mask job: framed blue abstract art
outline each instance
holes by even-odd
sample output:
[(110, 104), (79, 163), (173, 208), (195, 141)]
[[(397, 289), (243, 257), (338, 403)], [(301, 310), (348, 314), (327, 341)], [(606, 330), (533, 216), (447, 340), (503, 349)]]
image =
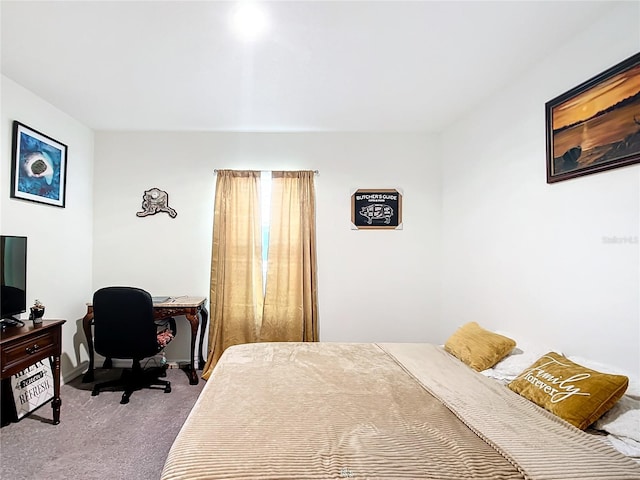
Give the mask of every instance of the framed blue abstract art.
[(65, 208), (67, 152), (67, 146), (15, 120), (13, 126), (12, 175), (11, 197)]

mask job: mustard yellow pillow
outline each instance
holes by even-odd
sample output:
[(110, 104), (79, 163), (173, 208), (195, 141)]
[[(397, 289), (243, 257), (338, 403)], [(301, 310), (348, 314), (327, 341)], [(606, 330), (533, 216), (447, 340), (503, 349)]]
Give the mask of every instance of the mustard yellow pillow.
[(584, 430), (610, 409), (622, 397), (628, 386), (628, 377), (621, 375), (606, 374), (579, 365), (554, 352), (548, 352), (507, 385), (510, 389), (580, 429)]
[(462, 326), (451, 335), (445, 344), (445, 350), (459, 359), (477, 371), (481, 371), (491, 367), (508, 355), (516, 345), (515, 341), (507, 337), (484, 329), (475, 322), (470, 322)]

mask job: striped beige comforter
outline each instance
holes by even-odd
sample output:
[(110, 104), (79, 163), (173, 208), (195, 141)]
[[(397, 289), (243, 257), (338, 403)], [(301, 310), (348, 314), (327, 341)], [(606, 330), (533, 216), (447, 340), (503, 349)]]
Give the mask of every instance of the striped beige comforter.
[(233, 479), (459, 479), (640, 479), (640, 467), (631, 460), (525, 400), (498, 383), (476, 373), (435, 345), (417, 344), (268, 343), (235, 346), (226, 350), (171, 448), (162, 473), (162, 480)]

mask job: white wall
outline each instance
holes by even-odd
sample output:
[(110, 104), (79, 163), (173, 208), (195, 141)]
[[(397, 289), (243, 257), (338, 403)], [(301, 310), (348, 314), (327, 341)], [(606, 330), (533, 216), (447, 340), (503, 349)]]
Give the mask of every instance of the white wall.
[[(95, 173), (94, 288), (112, 284), (134, 284), (157, 294), (209, 296), (209, 285), (215, 169), (225, 168), (269, 170), (318, 169), (320, 174), (316, 178), (320, 321), (320, 338), (326, 341), (429, 341), (439, 314), (440, 242), (440, 177), (437, 141), (425, 134), (300, 133), (296, 134), (206, 133), (144, 133), (98, 132), (96, 136)], [(350, 196), (354, 188), (398, 188), (404, 192), (403, 217), (405, 229), (396, 231), (350, 230)], [(141, 208), (143, 190), (156, 187), (169, 192), (169, 204), (179, 212), (175, 220), (163, 213), (139, 219), (135, 214)], [(166, 351), (171, 360), (187, 360), (189, 351), (187, 322), (181, 321), (177, 338)]]
[[(10, 80), (1, 77), (0, 231), (4, 233), (29, 235), (29, 298), (41, 298), (47, 305), (47, 317), (65, 318), (63, 375), (77, 374), (86, 358), (80, 320), (94, 289), (111, 284), (136, 284), (156, 294), (208, 296), (215, 168), (316, 169), (320, 318), (322, 341), (443, 341), (459, 324), (474, 319), (487, 327), (512, 332), (517, 340), (539, 341), (575, 354), (618, 365), (636, 373), (640, 371), (640, 259), (638, 243), (605, 244), (602, 237), (638, 238), (640, 226), (640, 166), (634, 166), (549, 185), (545, 183), (544, 103), (640, 49), (639, 4), (630, 2), (559, 49), (496, 97), (450, 127), (441, 137), (415, 133), (382, 134), (324, 133), (311, 134), (153, 133), (98, 132), (94, 136), (90, 130)], [(67, 207), (62, 209), (8, 198), (12, 119), (19, 120), (69, 145)], [(388, 188), (404, 190), (404, 229), (400, 231), (354, 231), (349, 228), (349, 197), (354, 188)], [(175, 220), (163, 214), (138, 219), (143, 190), (156, 186), (169, 192), (171, 206), (179, 212)], [(182, 320), (178, 337), (168, 350), (169, 359), (184, 360), (189, 353), (188, 323)]]
[[(88, 359), (80, 320), (85, 312), (85, 302), (90, 299), (91, 292), (92, 250), (92, 193), (93, 135), (92, 131), (6, 77), (2, 76), (0, 88), (1, 111), (0, 156), (0, 233), (11, 235), (26, 235), (28, 239), (27, 304), (31, 305), (36, 297), (46, 305), (45, 318), (58, 318), (68, 320), (63, 327), (63, 342), (62, 371), (65, 378), (72, 378), (84, 367), (80, 364)], [(62, 208), (9, 198), (10, 184), (12, 136), (12, 124), (15, 119), (63, 143), (68, 146), (66, 196), (66, 207)]]
[[(640, 260), (638, 243), (640, 215), (640, 165), (632, 166), (548, 185), (545, 174), (545, 102), (561, 94), (640, 50), (640, 3), (629, 2), (555, 51), (501, 93), (450, 127), (443, 135), (443, 260), (443, 304), (440, 340), (461, 323), (474, 320), (487, 327), (513, 333), (516, 340), (531, 341), (563, 349), (565, 353), (602, 361), (640, 375)], [(606, 243), (605, 237), (629, 238), (630, 243)]]

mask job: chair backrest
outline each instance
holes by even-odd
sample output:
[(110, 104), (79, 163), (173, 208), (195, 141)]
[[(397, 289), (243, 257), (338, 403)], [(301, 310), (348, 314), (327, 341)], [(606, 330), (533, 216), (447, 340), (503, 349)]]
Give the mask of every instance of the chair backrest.
[(141, 359), (155, 355), (159, 350), (157, 340), (157, 329), (154, 319), (153, 304), (151, 295), (141, 288), (113, 286), (100, 289), (95, 292), (93, 298), (94, 330), (94, 339), (95, 351), (104, 357), (132, 359)]

